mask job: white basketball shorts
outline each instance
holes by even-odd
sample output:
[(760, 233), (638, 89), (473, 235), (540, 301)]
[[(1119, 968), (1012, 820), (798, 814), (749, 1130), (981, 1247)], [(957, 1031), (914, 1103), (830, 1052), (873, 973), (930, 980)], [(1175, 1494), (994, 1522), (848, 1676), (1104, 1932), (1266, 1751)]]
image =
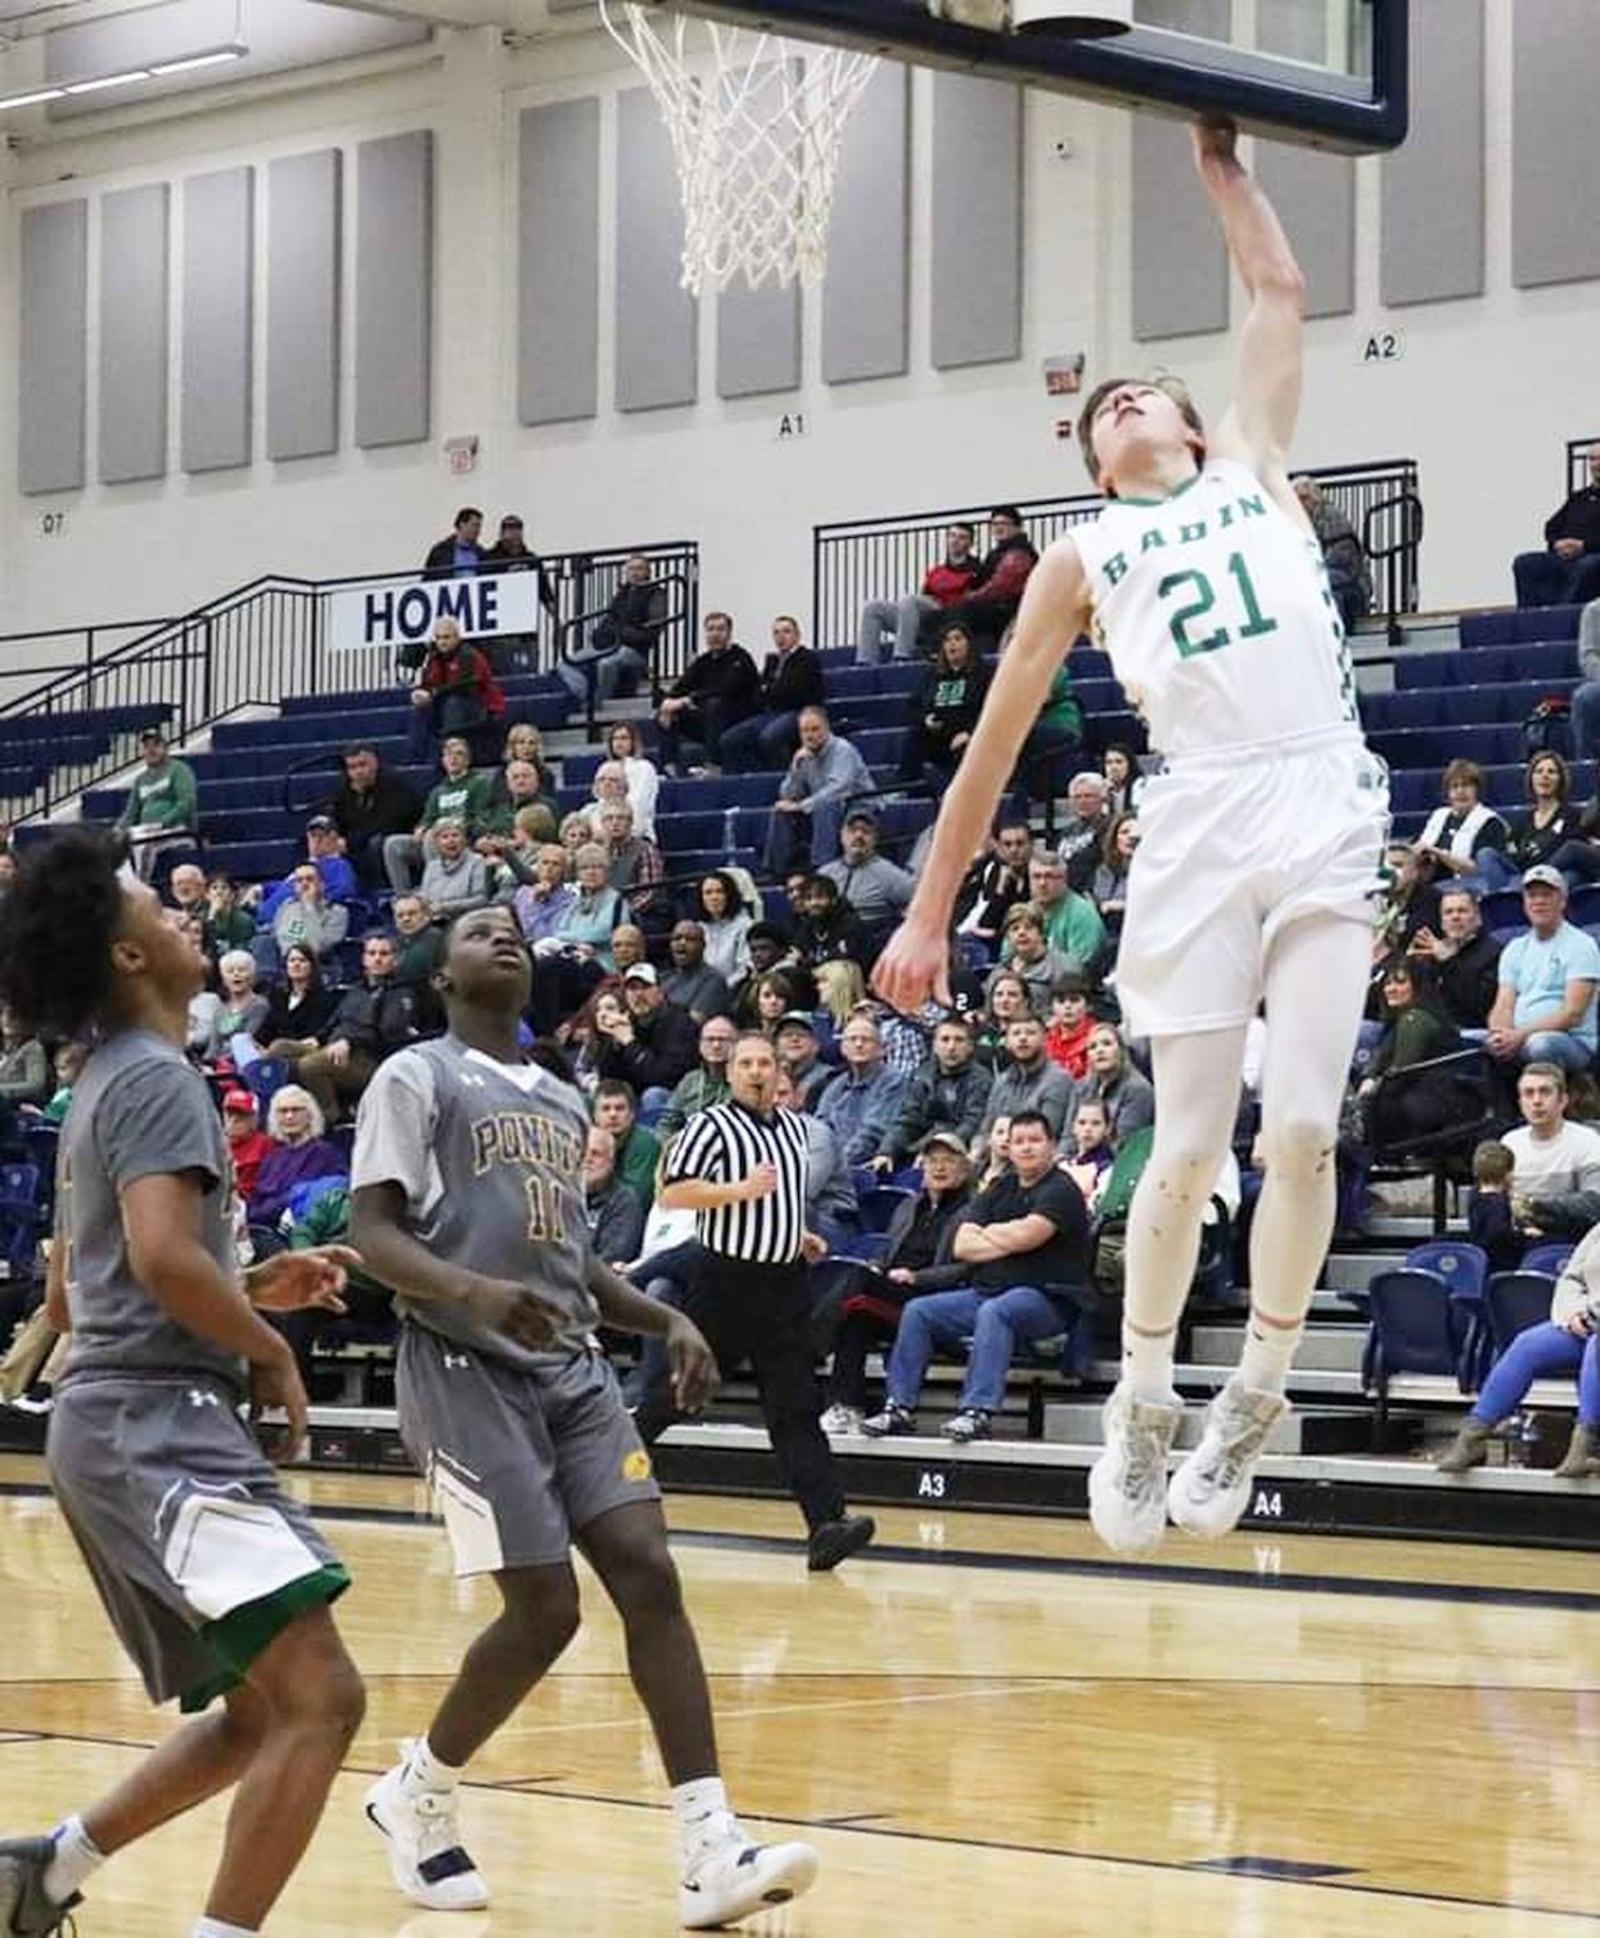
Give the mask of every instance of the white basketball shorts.
[(1141, 840), (1132, 865), (1115, 984), (1129, 1035), (1180, 1035), (1245, 1025), (1258, 1010), (1273, 945), (1287, 926), (1310, 917), (1339, 918), (1372, 926), (1389, 815), (1387, 767), (1347, 727), (1292, 743), (1238, 748), (1186, 757), (1146, 784), (1137, 810)]

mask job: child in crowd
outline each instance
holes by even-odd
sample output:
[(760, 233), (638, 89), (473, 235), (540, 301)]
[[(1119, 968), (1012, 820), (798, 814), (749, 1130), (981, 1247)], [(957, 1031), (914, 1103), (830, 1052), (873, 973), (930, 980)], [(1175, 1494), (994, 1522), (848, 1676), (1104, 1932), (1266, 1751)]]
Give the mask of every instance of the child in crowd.
[(1468, 1204), (1468, 1228), (1470, 1240), (1486, 1253), (1491, 1270), (1511, 1270), (1520, 1264), (1525, 1242), (1516, 1222), (1512, 1193), (1515, 1160), (1513, 1150), (1497, 1140), (1486, 1140), (1476, 1147), (1473, 1157), (1473, 1185)]
[(1077, 1082), (1087, 1075), (1087, 1045), (1095, 1020), (1090, 1014), (1087, 982), (1081, 975), (1073, 974), (1058, 979), (1051, 990), (1051, 1020), (1045, 1036), (1044, 1046), (1046, 1055), (1065, 1070)]
[(1090, 1212), (1094, 1210), (1103, 1182), (1114, 1161), (1110, 1140), (1110, 1126), (1105, 1105), (1098, 1099), (1084, 1099), (1075, 1112), (1070, 1133), (1070, 1148), (1063, 1151), (1060, 1168), (1077, 1186)]

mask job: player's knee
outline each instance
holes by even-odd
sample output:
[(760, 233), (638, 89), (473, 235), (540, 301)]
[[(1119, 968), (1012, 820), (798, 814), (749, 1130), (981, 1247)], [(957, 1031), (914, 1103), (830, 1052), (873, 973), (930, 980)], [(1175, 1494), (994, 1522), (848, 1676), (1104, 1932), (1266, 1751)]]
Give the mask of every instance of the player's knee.
[(354, 1739), (363, 1721), (366, 1708), (366, 1689), (358, 1669), (340, 1645), (322, 1653), (314, 1663), (305, 1663), (278, 1693), (275, 1716), (279, 1724), (347, 1744)]
[(1204, 1204), (1209, 1197), (1219, 1169), (1219, 1158), (1216, 1148), (1186, 1141), (1154, 1152), (1141, 1184), (1141, 1191), (1150, 1193), (1159, 1204), (1172, 1205), (1185, 1210)]
[(1302, 1183), (1314, 1182), (1332, 1173), (1337, 1135), (1332, 1127), (1305, 1117), (1294, 1117), (1263, 1131), (1261, 1142), (1262, 1157), (1267, 1176)]
[(675, 1565), (664, 1542), (646, 1544), (607, 1572), (606, 1585), (619, 1614), (626, 1624), (675, 1618), (682, 1608), (681, 1582)]
[(581, 1605), (577, 1582), (569, 1571), (561, 1571), (552, 1579), (536, 1581), (525, 1579), (507, 1594), (501, 1625), (510, 1627), (531, 1656), (548, 1659), (552, 1653), (562, 1652), (577, 1634), (581, 1621)]

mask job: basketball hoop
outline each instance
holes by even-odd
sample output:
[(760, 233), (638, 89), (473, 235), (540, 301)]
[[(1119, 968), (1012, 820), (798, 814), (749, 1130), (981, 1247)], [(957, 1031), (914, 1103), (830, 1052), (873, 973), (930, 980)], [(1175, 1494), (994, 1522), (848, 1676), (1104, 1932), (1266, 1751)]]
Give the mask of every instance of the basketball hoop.
[(822, 45), (802, 46), (766, 32), (691, 20), (669, 9), (659, 29), (650, 9), (632, 0), (599, 0), (603, 24), (648, 81), (671, 137), (685, 212), (682, 285), (694, 295), (725, 287), (739, 274), (753, 290), (770, 282), (816, 286), (826, 273), (828, 226), (847, 121), (880, 62), (875, 55)]

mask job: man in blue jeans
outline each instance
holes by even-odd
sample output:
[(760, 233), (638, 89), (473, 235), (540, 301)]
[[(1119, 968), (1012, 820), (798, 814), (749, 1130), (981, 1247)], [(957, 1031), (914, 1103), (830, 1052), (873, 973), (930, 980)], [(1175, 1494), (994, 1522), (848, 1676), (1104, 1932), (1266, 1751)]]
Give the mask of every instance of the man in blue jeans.
[(906, 1304), (888, 1370), (884, 1410), (863, 1423), (863, 1431), (874, 1438), (916, 1432), (915, 1410), (926, 1371), (937, 1348), (956, 1349), (970, 1336), (973, 1350), (959, 1410), (942, 1429), (945, 1437), (962, 1444), (990, 1435), (992, 1419), (1003, 1403), (1005, 1380), (1016, 1343), (1060, 1336), (1073, 1331), (1088, 1284), (1089, 1214), (1077, 1185), (1056, 1168), (1056, 1140), (1043, 1113), (1025, 1109), (1011, 1119), (1008, 1172), (974, 1197), (954, 1235), (953, 1257), (971, 1267), (969, 1284), (958, 1289), (914, 1298)]

